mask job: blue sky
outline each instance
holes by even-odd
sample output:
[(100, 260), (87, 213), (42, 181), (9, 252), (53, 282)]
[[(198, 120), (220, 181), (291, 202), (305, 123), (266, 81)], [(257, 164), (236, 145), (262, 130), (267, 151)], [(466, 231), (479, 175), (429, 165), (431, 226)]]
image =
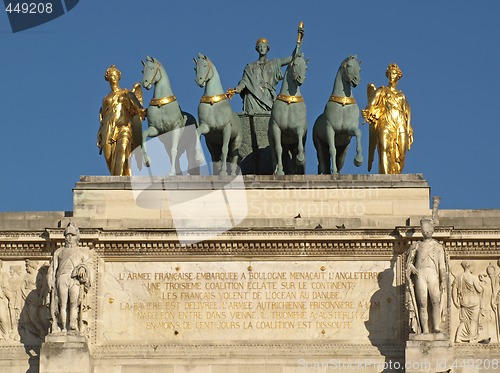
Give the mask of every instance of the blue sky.
[[(317, 173), (316, 155), (312, 140), (312, 124), (323, 109), (333, 87), (333, 81), (340, 62), (350, 54), (357, 54), (362, 61), (361, 84), (353, 91), (361, 109), (366, 105), (366, 83), (386, 84), (385, 69), (392, 61), (400, 65), (404, 75), (398, 86), (405, 94), (411, 106), (415, 141), (407, 157), (404, 173), (422, 173), (429, 183), (432, 195), (442, 196), (441, 207), (447, 209), (471, 209), (500, 208), (499, 186), (500, 182), (499, 162), (500, 120), (497, 110), (500, 99), (500, 1), (335, 1), (254, 1), (247, 3), (240, 1), (191, 1), (175, 2), (155, 0), (81, 0), (75, 8), (65, 15), (41, 26), (12, 34), (6, 13), (0, 15), (0, 35), (2, 50), (0, 104), (2, 111), (0, 211), (55, 211), (72, 210), (72, 188), (82, 175), (108, 175), (104, 160), (95, 144), (102, 98), (109, 92), (109, 85), (103, 78), (106, 69), (113, 63), (122, 71), (121, 87), (129, 88), (141, 79), (141, 60), (148, 55), (158, 58), (166, 68), (175, 94), (184, 110), (196, 115), (198, 103), (203, 91), (195, 84), (192, 58), (199, 52), (208, 55), (217, 66), (224, 88), (234, 87), (240, 79), (245, 65), (258, 57), (253, 45), (258, 38), (266, 37), (271, 45), (270, 58), (289, 56), (294, 48), (298, 21), (305, 21), (305, 33), (302, 50), (310, 59), (307, 78), (301, 89), (308, 109), (307, 173)], [(364, 164), (358, 169), (353, 164), (355, 150), (352, 144), (342, 173), (367, 174), (368, 127), (362, 126)], [(234, 111), (242, 110), (241, 98), (236, 97), (231, 101)], [(152, 91), (146, 91), (145, 103), (152, 97)]]

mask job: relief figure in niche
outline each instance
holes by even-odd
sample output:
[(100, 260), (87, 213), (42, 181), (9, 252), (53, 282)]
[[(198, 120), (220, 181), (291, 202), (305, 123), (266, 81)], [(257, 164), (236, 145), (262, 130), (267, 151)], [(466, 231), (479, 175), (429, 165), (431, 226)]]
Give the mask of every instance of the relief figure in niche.
[(5, 340), (9, 340), (11, 332), (12, 326), (11, 322), (9, 305), (11, 301), (11, 294), (9, 284), (9, 277), (7, 273), (1, 272), (3, 266), (3, 262), (4, 261), (0, 260), (0, 341)]
[(456, 331), (455, 342), (470, 342), (476, 340), (479, 335), (479, 322), (480, 314), (483, 309), (483, 297), (484, 289), (479, 278), (472, 273), (474, 269), (474, 262), (467, 260), (461, 262), (463, 272), (457, 275), (452, 285), (452, 297), (453, 303), (459, 310), (459, 317), (460, 323)]
[(21, 293), (24, 305), (21, 312), (19, 322), (19, 328), (22, 341), (29, 341), (34, 339), (42, 339), (48, 332), (48, 321), (49, 317), (47, 305), (48, 288), (47, 285), (47, 276), (48, 264), (43, 264), (40, 269), (37, 261), (27, 259), (25, 263), (26, 269), (26, 273), (21, 283)]
[(21, 275), (22, 271), (22, 267), (19, 265), (10, 265), (10, 271), (9, 286), (11, 295), (11, 299), (9, 303), (9, 307), (11, 322), (11, 339), (18, 341), (20, 341), (20, 337), (18, 329), (18, 324), (23, 304), (22, 296), (21, 291), (21, 284), (23, 280)]
[[(497, 270), (499, 269), (490, 263), (487, 268), (486, 271), (491, 283), (491, 294), (490, 305), (493, 310), (495, 318), (495, 325), (497, 341), (500, 342), (500, 274), (497, 274)], [(497, 263), (498, 267), (500, 267), (500, 258)]]

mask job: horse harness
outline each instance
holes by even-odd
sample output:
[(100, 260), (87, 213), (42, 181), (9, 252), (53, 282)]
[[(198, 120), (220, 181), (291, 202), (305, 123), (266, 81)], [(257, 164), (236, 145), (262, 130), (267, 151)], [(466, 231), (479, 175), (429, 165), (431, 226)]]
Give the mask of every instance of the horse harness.
[(212, 105), (219, 102), (223, 101), (229, 98), (227, 94), (225, 93), (221, 94), (212, 96), (202, 96), (200, 100), (200, 103), (204, 103)]
[(329, 101), (339, 103), (343, 105), (343, 106), (347, 105), (351, 105), (356, 103), (356, 101), (354, 97), (350, 97), (340, 96), (331, 95), (329, 99)]
[(292, 96), (286, 95), (279, 93), (276, 99), (284, 102), (288, 104), (295, 103), (304, 102), (304, 98), (301, 96)]
[[(155, 106), (160, 107), (170, 103), (176, 101), (176, 96), (172, 95), (173, 96), (169, 96), (160, 98), (152, 98), (150, 101), (150, 106)], [(160, 80), (162, 79), (161, 70), (159, 65), (155, 60), (155, 67), (156, 65), (157, 69), (155, 72), (151, 81), (155, 81), (154, 80), (158, 72), (160, 73)]]
[(150, 106), (155, 106), (160, 107), (170, 103), (176, 101), (176, 96), (172, 95), (173, 96), (169, 96), (161, 98), (155, 98), (151, 99), (150, 104)]

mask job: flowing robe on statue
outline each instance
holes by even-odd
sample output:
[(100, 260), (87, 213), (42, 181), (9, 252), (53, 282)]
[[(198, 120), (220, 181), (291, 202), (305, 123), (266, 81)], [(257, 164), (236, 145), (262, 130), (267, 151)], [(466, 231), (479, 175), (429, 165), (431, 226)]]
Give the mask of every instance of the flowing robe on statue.
[[(400, 174), (403, 170), (406, 152), (411, 147), (413, 136), (413, 130), (410, 121), (410, 107), (403, 93), (390, 87), (383, 86), (377, 89), (372, 100), (365, 109), (369, 116), (378, 118), (373, 125), (376, 133), (376, 147), (378, 148), (379, 162), (379, 173), (386, 174)], [(374, 148), (374, 144), (370, 144), (370, 148)]]
[(464, 342), (473, 340), (477, 338), (479, 333), (479, 319), (481, 307), (481, 296), (483, 289), (478, 280), (471, 276), (470, 277), (463, 273), (459, 274), (452, 285), (453, 292), (456, 289), (460, 305), (459, 316), (460, 323), (457, 329), (456, 334), (455, 341), (460, 341)]
[(283, 73), (281, 69), (281, 59), (276, 59), (268, 60), (262, 64), (258, 61), (247, 65), (244, 70), (243, 76), (238, 86), (244, 85), (245, 89), (241, 93), (243, 100), (243, 107), (244, 111), (250, 114), (261, 113), (270, 113), (273, 103), (276, 98), (276, 86), (279, 81), (283, 79)]

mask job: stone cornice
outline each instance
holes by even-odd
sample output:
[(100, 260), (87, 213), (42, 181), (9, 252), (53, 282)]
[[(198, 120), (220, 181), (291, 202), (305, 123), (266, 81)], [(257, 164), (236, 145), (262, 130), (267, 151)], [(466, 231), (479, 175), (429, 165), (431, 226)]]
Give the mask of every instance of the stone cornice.
[(336, 357), (344, 356), (355, 351), (360, 358), (367, 356), (374, 357), (380, 357), (379, 347), (383, 347), (389, 356), (400, 356), (404, 354), (405, 346), (403, 341), (399, 344), (381, 344), (376, 347), (368, 344), (356, 344), (339, 341), (329, 341), (310, 343), (282, 341), (272, 342), (261, 342), (255, 341), (242, 343), (194, 343), (190, 344), (181, 342), (173, 344), (104, 344), (96, 345), (93, 355), (94, 359), (101, 359), (112, 358), (125, 355), (129, 358), (133, 359), (146, 356), (163, 357), (186, 357), (196, 352), (197, 359), (206, 357), (215, 358), (219, 357), (227, 359), (229, 354), (234, 358), (253, 356), (265, 356), (269, 358), (280, 359), (285, 354), (287, 358), (294, 356), (305, 358), (310, 357), (322, 357), (330, 359)]
[(157, 176), (152, 177), (146, 176), (81, 176), (80, 181), (76, 183), (76, 190), (131, 190), (141, 185), (147, 186), (148, 190), (187, 190), (220, 188), (229, 189), (336, 189), (342, 188), (355, 189), (398, 188), (429, 188), (428, 184), (421, 174), (407, 174), (391, 175), (373, 174), (369, 175), (359, 174), (352, 174), (340, 175), (287, 175), (283, 176), (265, 175), (244, 175), (239, 177), (229, 176), (175, 176), (171, 177)]
[[(129, 255), (134, 253), (148, 256), (163, 255), (175, 257), (189, 255), (302, 255), (391, 255), (395, 252), (403, 252), (412, 242), (421, 240), (419, 229), (410, 227), (399, 227), (393, 230), (383, 229), (295, 229), (278, 228), (266, 229), (236, 229), (216, 235), (211, 231), (188, 231), (197, 243), (184, 246), (179, 244), (175, 230), (151, 229), (106, 230), (95, 228), (81, 228), (81, 244), (95, 249), (102, 255)], [(491, 229), (455, 230), (451, 227), (437, 227), (434, 237), (443, 244), (448, 254), (453, 255), (471, 254), (484, 255), (497, 254), (500, 250), (500, 230)], [(45, 256), (63, 244), (63, 228), (51, 228), (41, 232), (0, 231), (0, 255), (9, 256)]]

